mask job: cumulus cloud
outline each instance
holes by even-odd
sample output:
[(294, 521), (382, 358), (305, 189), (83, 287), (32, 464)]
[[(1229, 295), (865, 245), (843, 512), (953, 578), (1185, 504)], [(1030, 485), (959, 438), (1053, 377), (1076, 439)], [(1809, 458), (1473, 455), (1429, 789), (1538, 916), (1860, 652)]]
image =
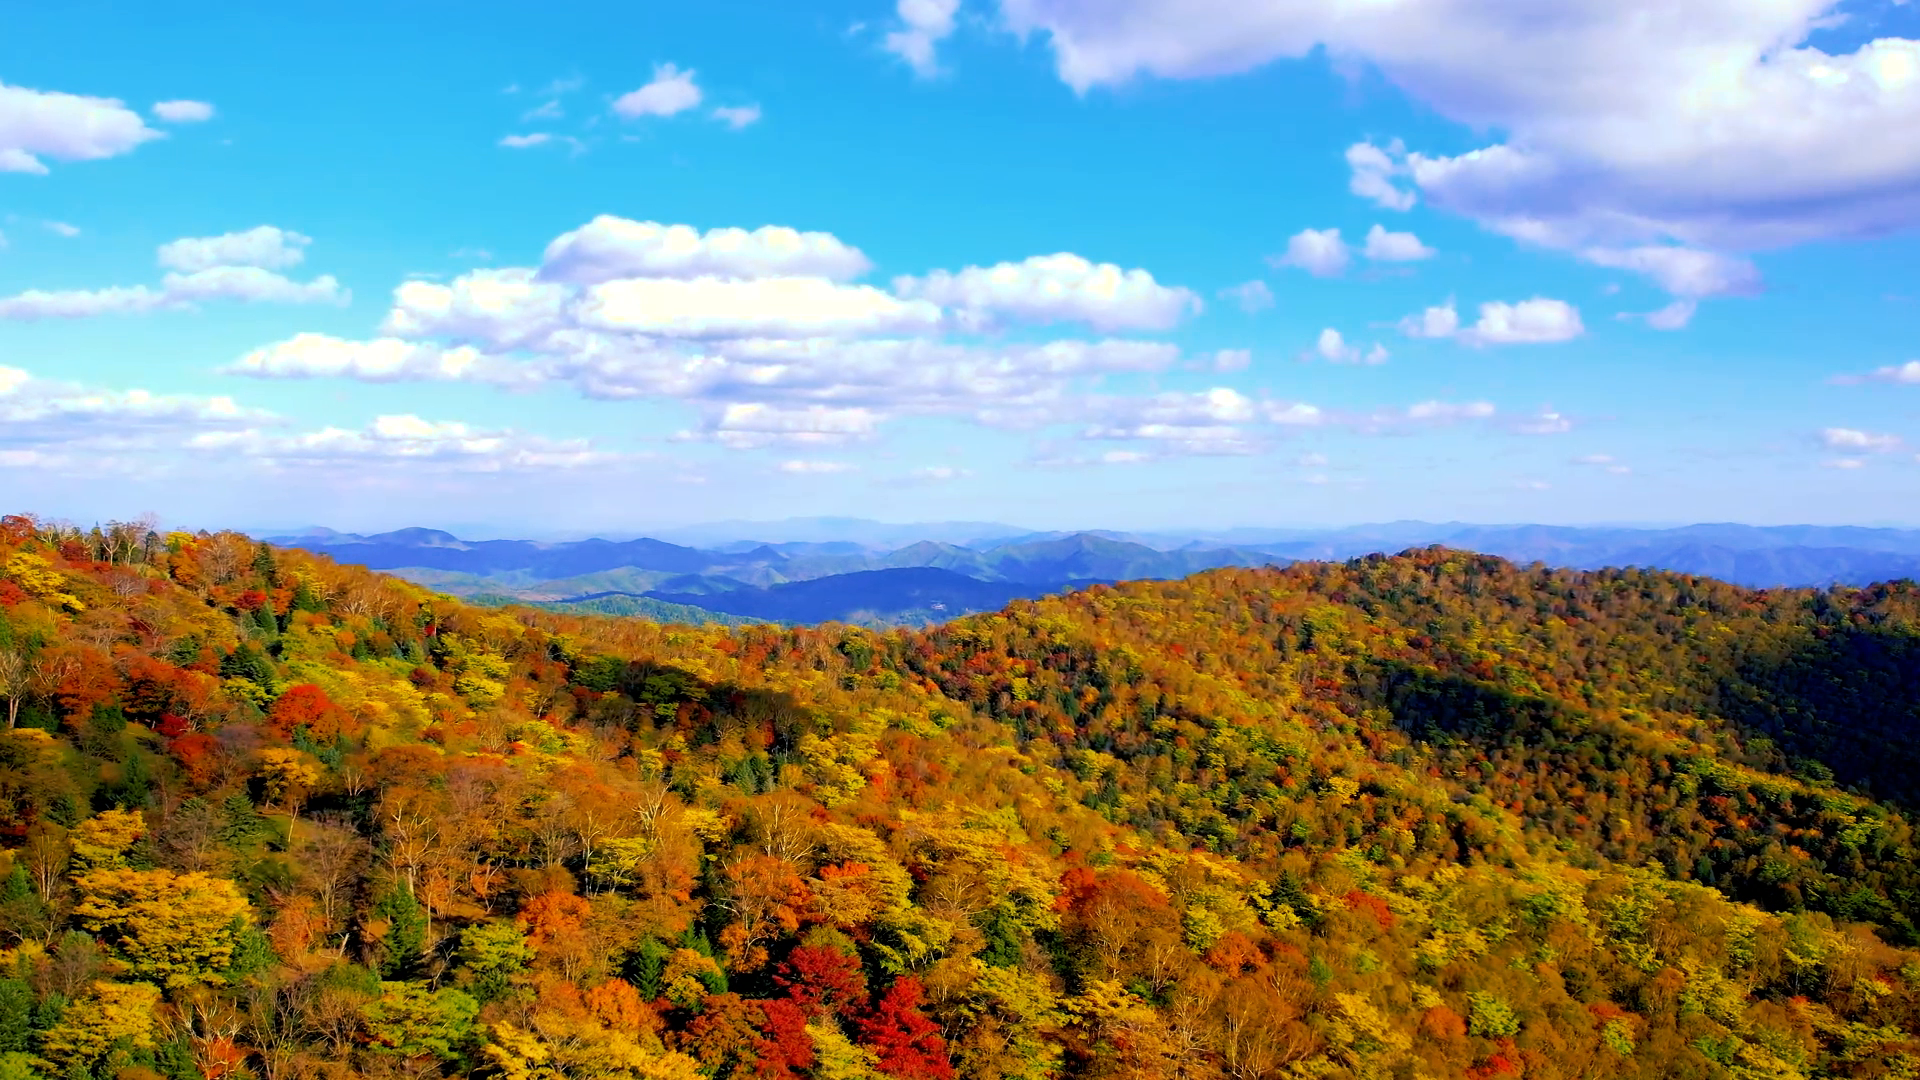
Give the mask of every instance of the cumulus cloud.
[(741, 130), (758, 122), (762, 117), (762, 107), (756, 103), (743, 106), (720, 106), (712, 109), (711, 114), (715, 119), (725, 124), (732, 130)]
[(143, 389), (114, 390), (42, 378), (16, 367), (0, 367), (0, 446), (17, 455), (68, 454), (76, 450), (151, 450), (174, 446), (195, 435), (273, 422), (272, 414), (241, 406), (230, 397), (156, 394)]
[(1565, 415), (1550, 408), (1545, 408), (1535, 413), (1520, 417), (1513, 421), (1511, 428), (1517, 434), (1537, 436), (1563, 434), (1574, 429), (1573, 421)]
[(1212, 371), (1226, 373), (1246, 370), (1252, 365), (1252, 353), (1248, 349), (1224, 349), (1216, 351), (1211, 366)]
[(379, 416), (362, 430), (328, 427), (305, 433), (279, 433), (254, 428), (198, 434), (188, 442), (189, 449), (244, 456), (280, 466), (364, 465), (375, 461), (395, 461), (481, 472), (570, 469), (607, 463), (618, 456), (597, 450), (585, 439), (555, 440), (508, 430), (480, 430), (459, 422), (430, 421), (411, 414)]
[(781, 461), (777, 467), (780, 472), (793, 475), (825, 475), (845, 473), (857, 470), (857, 466), (849, 462), (795, 459)]
[(738, 228), (716, 228), (703, 233), (689, 226), (636, 221), (604, 215), (555, 239), (546, 249), (540, 272), (541, 279), (585, 285), (629, 277), (739, 277), (812, 276), (844, 281), (862, 275), (872, 266), (864, 254), (828, 233), (800, 231), (783, 226), (766, 226), (750, 231)]
[(344, 377), (370, 382), (441, 380), (512, 381), (500, 378), (502, 363), (470, 346), (450, 348), (389, 338), (358, 342), (316, 333), (302, 333), (288, 340), (249, 351), (223, 371), (232, 374), (264, 378)]
[(263, 224), (248, 230), (211, 237), (184, 238), (162, 245), (158, 251), (158, 262), (164, 268), (188, 273), (220, 267), (255, 267), (269, 269), (286, 269), (302, 262), (311, 239), (299, 233)]
[(1905, 445), (1905, 440), (1900, 436), (1893, 434), (1873, 433), (1857, 429), (1830, 427), (1820, 431), (1820, 440), (1828, 449), (1844, 451), (1858, 451), (1876, 453), (1884, 453), (1898, 450)]
[(922, 279), (904, 275), (893, 282), (895, 294), (950, 307), (970, 329), (989, 327), (1005, 320), (1039, 323), (1081, 321), (1102, 332), (1118, 330), (1169, 330), (1186, 315), (1201, 310), (1201, 300), (1189, 289), (1161, 285), (1144, 269), (1125, 270), (1112, 263), (1097, 264), (1069, 252), (987, 267), (969, 266), (958, 272), (935, 271)]
[(1235, 301), (1243, 312), (1252, 314), (1275, 306), (1275, 298), (1269, 286), (1263, 280), (1255, 279), (1220, 291), (1219, 296)]
[(306, 238), (266, 227), (248, 233), (177, 241), (160, 247), (160, 262), (177, 270), (164, 275), (158, 288), (142, 285), (83, 290), (29, 290), (0, 300), (0, 319), (27, 320), (144, 314), (159, 311), (192, 309), (196, 302), (215, 300), (295, 304), (345, 303), (350, 295), (328, 274), (301, 284), (265, 268), (300, 262)]
[(1435, 249), (1425, 245), (1412, 232), (1392, 232), (1376, 223), (1368, 232), (1362, 252), (1365, 257), (1373, 261), (1402, 262), (1425, 260), (1436, 254)]
[(144, 142), (163, 137), (161, 132), (148, 127), (137, 113), (115, 99), (29, 89), (0, 83), (0, 172), (47, 173), (46, 158), (64, 162), (95, 160), (126, 154)]
[(1576, 456), (1572, 460), (1574, 464), (1598, 468), (1608, 473), (1616, 475), (1627, 475), (1632, 472), (1632, 468), (1619, 462), (1611, 455), (1600, 453)]
[(1268, 258), (1269, 263), (1277, 267), (1291, 267), (1305, 270), (1316, 277), (1335, 277), (1344, 273), (1351, 260), (1351, 251), (1341, 236), (1338, 227), (1324, 230), (1306, 229), (1290, 237), (1285, 254)]
[(160, 120), (171, 123), (197, 123), (211, 120), (215, 113), (214, 107), (209, 103), (191, 100), (171, 100), (155, 103), (150, 110)]
[(873, 436), (880, 418), (870, 409), (820, 406), (787, 407), (754, 402), (728, 404), (710, 417), (699, 435), (735, 449), (754, 449), (774, 445), (836, 445)]
[(886, 34), (883, 44), (886, 49), (903, 60), (921, 77), (932, 77), (939, 69), (936, 52), (938, 44), (953, 33), (959, 0), (898, 0), (896, 8), (900, 26)]
[(910, 482), (921, 483), (942, 483), (973, 476), (972, 470), (961, 467), (946, 465), (934, 465), (913, 470), (907, 478)]
[(1832, 381), (1844, 385), (1853, 385), (1871, 381), (1895, 384), (1920, 386), (1920, 360), (1910, 360), (1902, 364), (1881, 367), (1865, 375), (1843, 375), (1835, 377)]
[[(710, 230), (602, 217), (553, 241), (540, 267), (483, 268), (447, 281), (408, 281), (398, 287), (377, 335), (363, 341), (306, 333), (249, 351), (225, 370), (254, 378), (346, 378), (368, 381), (468, 381), (516, 389), (559, 384), (602, 400), (660, 399), (682, 402), (700, 418), (683, 437), (738, 449), (836, 445), (875, 436), (886, 423), (905, 417), (949, 417), (1009, 431), (1075, 430), (1085, 439), (1123, 441), (1143, 457), (1257, 452), (1287, 431), (1333, 425), (1375, 430), (1490, 418), (1492, 406), (1433, 404), (1373, 413), (1328, 412), (1305, 402), (1256, 399), (1226, 387), (1195, 395), (1096, 393), (1101, 378), (1185, 370), (1240, 371), (1251, 364), (1249, 350), (1226, 348), (1188, 356), (1169, 342), (1113, 336), (1035, 341), (982, 339), (954, 334), (1016, 322), (1075, 321), (1114, 331), (1165, 328), (1199, 305), (1191, 291), (1160, 284), (1147, 273), (1062, 255), (900, 278), (891, 291), (849, 281), (867, 270), (866, 257), (830, 235), (775, 228)], [(1487, 305), (1480, 324), (1462, 331), (1449, 304), (1444, 335), (1478, 343), (1539, 337), (1523, 305)], [(1386, 350), (1327, 341), (1330, 358), (1378, 363)]]
[(544, 132), (535, 132), (527, 134), (510, 134), (501, 138), (498, 145), (504, 148), (521, 149), (537, 147), (551, 142), (555, 137), (550, 133)]
[(744, 280), (702, 277), (693, 279), (637, 278), (605, 282), (589, 287), (578, 306), (577, 319), (586, 327), (672, 337), (791, 337), (872, 335), (933, 329), (943, 319), (938, 306), (921, 300), (903, 300), (871, 286), (838, 284), (821, 278), (765, 278)]
[(1626, 20), (1608, 0), (1567, 0), (1543, 20), (1534, 4), (1422, 0), (1375, 6), (1223, 0), (1127, 0), (1123, 15), (1070, 0), (1000, 0), (1010, 28), (1050, 39), (1061, 78), (1082, 90), (1143, 75), (1188, 79), (1245, 71), (1276, 58), (1302, 56), (1316, 47), (1369, 64), (1401, 89), (1454, 121), (1507, 133), (1505, 141), (1452, 157), (1407, 155), (1408, 175), (1430, 202), (1486, 219), (1520, 215), (1597, 234), (1663, 236), (1714, 249), (1783, 243), (1910, 224), (1919, 213), (1920, 142), (1885, 135), (1911, 129), (1920, 112), (1920, 42), (1884, 37), (1837, 56), (1806, 44), (1835, 14), (1836, 0), (1793, 0), (1757, 8), (1744, 0), (1680, 0)]
[(1303, 355), (1303, 359), (1319, 358), (1331, 363), (1344, 364), (1376, 365), (1384, 363), (1389, 357), (1388, 351), (1378, 343), (1364, 350), (1356, 344), (1349, 344), (1337, 329), (1325, 327), (1320, 334), (1313, 349)]
[(648, 116), (669, 117), (699, 106), (704, 96), (695, 82), (695, 72), (691, 69), (683, 71), (668, 63), (655, 66), (653, 79), (645, 85), (621, 96), (612, 103), (613, 112), (624, 118), (631, 119)]
[(1404, 146), (1396, 142), (1386, 151), (1367, 142), (1351, 145), (1345, 155), (1351, 172), (1349, 188), (1353, 194), (1372, 201), (1383, 208), (1403, 212), (1411, 209), (1416, 200), (1415, 194), (1396, 185), (1393, 178), (1405, 171), (1395, 158), (1404, 158)]
[(1577, 309), (1563, 301), (1541, 297), (1536, 297), (1519, 303), (1491, 302), (1481, 304), (1476, 324), (1463, 328), (1453, 303), (1429, 309), (1400, 321), (1402, 333), (1415, 338), (1449, 338), (1471, 345), (1549, 344), (1568, 341), (1583, 335), (1584, 327)]
[(422, 281), (405, 282), (395, 290), (393, 304), (381, 328), (384, 334), (407, 338), (441, 337), (461, 342), (480, 342), (497, 349), (513, 349), (528, 345), (564, 326), (571, 297), (564, 287), (539, 281), (531, 270), (520, 268), (472, 271), (445, 285)]

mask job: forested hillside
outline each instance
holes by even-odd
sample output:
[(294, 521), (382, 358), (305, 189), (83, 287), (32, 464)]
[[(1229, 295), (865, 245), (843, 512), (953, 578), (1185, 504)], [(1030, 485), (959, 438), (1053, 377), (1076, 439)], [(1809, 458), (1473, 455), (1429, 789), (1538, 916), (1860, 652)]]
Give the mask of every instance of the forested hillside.
[(352, 1077), (652, 1078), (1903, 1077), (1920, 1076), (1920, 877), (1913, 865), (1920, 596), (1911, 585), (1766, 594), (1668, 574), (1548, 571), (1445, 550), (1088, 589), (918, 631), (706, 626), (468, 606), (404, 582), (227, 534), (65, 529), (14, 516), (0, 524), (0, 1078), (347, 1080)]

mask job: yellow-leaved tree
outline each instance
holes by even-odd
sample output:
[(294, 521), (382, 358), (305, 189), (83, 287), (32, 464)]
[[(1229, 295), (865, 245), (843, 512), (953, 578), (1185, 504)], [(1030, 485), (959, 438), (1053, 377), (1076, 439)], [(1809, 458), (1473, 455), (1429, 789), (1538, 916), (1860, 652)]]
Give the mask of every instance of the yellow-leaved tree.
[(75, 879), (82, 898), (73, 911), (82, 927), (98, 936), (132, 977), (173, 987), (213, 981), (230, 965), (238, 931), (251, 919), (248, 904), (232, 881), (200, 873), (115, 868), (94, 871)]
[(98, 1063), (123, 1038), (134, 1049), (151, 1049), (156, 1007), (159, 1001), (159, 990), (145, 983), (124, 984), (95, 981), (86, 994), (67, 1006), (59, 1023), (42, 1035), (41, 1052), (54, 1075), (73, 1075)]

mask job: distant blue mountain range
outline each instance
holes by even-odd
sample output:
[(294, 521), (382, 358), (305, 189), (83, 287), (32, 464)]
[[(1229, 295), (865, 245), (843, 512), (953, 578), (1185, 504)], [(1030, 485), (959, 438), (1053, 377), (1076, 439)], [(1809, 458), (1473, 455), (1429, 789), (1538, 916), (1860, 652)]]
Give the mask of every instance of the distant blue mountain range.
[(771, 523), (727, 523), (668, 532), (680, 540), (699, 538), (707, 547), (652, 538), (578, 541), (463, 540), (447, 532), (419, 527), (365, 536), (321, 529), (265, 539), (406, 577), (442, 591), (493, 601), (518, 601), (574, 610), (672, 610), (801, 623), (837, 620), (876, 624), (931, 621), (1004, 606), (1008, 601), (1097, 582), (1180, 577), (1211, 568), (1347, 558), (1435, 544), (1564, 567), (1640, 566), (1706, 576), (1753, 587), (1824, 586), (1920, 576), (1920, 531), (1853, 527), (1707, 524), (1665, 529), (1401, 522), (1328, 530), (1242, 529), (1187, 535), (1103, 531), (1037, 533), (989, 523), (887, 524), (847, 518)]

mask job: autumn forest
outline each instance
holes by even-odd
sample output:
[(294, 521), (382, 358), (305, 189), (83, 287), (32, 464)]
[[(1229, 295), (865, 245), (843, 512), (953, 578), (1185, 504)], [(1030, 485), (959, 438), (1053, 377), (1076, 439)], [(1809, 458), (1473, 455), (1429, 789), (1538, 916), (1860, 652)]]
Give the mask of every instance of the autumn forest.
[(1636, 570), (1558, 571), (1444, 549), (1087, 588), (921, 629), (704, 625), (470, 605), (413, 584), (232, 533), (160, 533), (141, 523), (77, 529), (13, 515), (0, 532), (0, 1080), (337, 1080), (474, 1076), (516, 1080), (1042, 1080), (1046, 1078), (1920, 1078), (1920, 587), (1753, 591), (1696, 577)]

